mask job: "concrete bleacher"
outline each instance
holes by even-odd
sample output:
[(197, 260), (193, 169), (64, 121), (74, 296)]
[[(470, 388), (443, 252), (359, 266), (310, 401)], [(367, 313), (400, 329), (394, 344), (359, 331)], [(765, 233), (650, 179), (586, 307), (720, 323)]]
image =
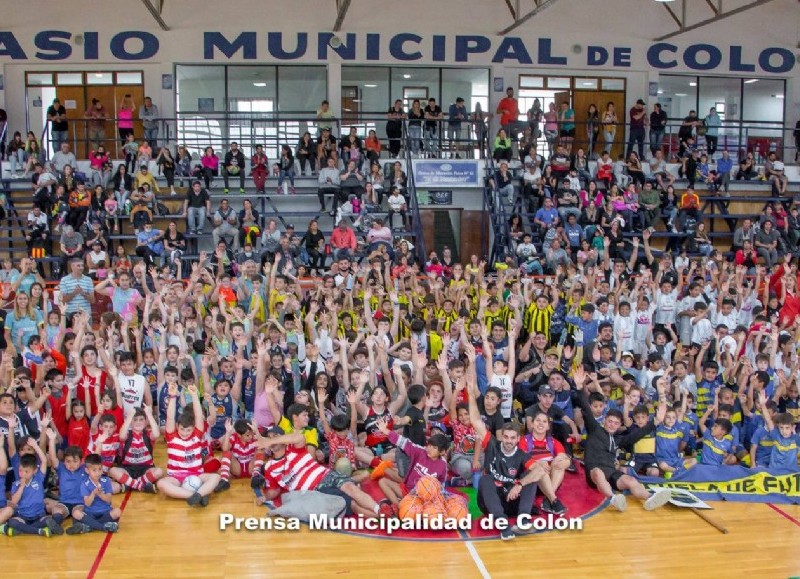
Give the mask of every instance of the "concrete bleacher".
[[(265, 186), (266, 194), (258, 194), (250, 176), (245, 179), (245, 194), (240, 193), (238, 176), (230, 179), (231, 193), (223, 193), (224, 182), (221, 176), (215, 178), (209, 189), (212, 211), (216, 211), (222, 199), (228, 199), (231, 206), (237, 213), (243, 206), (243, 201), (247, 199), (251, 201), (264, 227), (272, 219), (276, 219), (279, 230), (284, 231), (287, 225), (294, 224), (296, 234), (302, 236), (306, 230), (308, 222), (312, 219), (318, 220), (320, 230), (328, 240), (335, 225), (335, 217), (328, 215), (333, 206), (331, 196), (326, 196), (326, 212), (320, 211), (317, 193), (318, 181), (315, 175), (295, 176), (295, 194), (283, 194), (288, 188), (277, 192), (277, 177), (270, 176)], [(32, 207), (32, 187), (29, 178), (10, 178), (8, 163), (3, 163), (0, 190), (4, 191), (11, 209), (0, 229), (7, 243), (0, 245), (0, 253), (10, 254), (16, 260), (28, 254), (24, 234), (27, 215)], [(187, 250), (184, 255), (185, 271), (189, 271), (188, 262), (196, 259), (201, 251), (213, 251), (213, 241), (211, 231), (214, 227), (210, 220), (206, 222), (203, 235), (186, 234), (187, 223), (182, 214), (183, 206), (190, 182), (185, 180), (183, 187), (179, 187), (176, 179), (176, 195), (171, 195), (164, 179), (158, 172), (158, 167), (152, 160), (149, 169), (158, 182), (160, 192), (156, 196), (157, 201), (167, 208), (167, 214), (153, 214), (154, 229), (166, 230), (171, 219), (176, 221), (178, 230), (187, 238)], [(119, 243), (124, 246), (128, 255), (135, 255), (136, 235), (128, 216), (119, 215), (120, 231), (107, 233), (111, 252)], [(42, 261), (51, 262), (59, 254), (58, 233), (51, 236), (54, 254)], [(396, 230), (393, 235), (413, 241), (415, 234), (412, 230)], [(89, 161), (78, 160), (76, 171), (89, 174)], [(385, 210), (368, 214), (374, 218), (385, 218), (388, 214)], [(402, 224), (399, 215), (394, 218), (395, 226)], [(119, 165), (122, 161), (114, 161), (114, 170)], [(365, 236), (356, 230), (357, 239)], [(395, 160), (381, 159), (387, 164)], [(355, 218), (344, 217), (351, 223)], [(403, 159), (398, 159), (405, 166)]]

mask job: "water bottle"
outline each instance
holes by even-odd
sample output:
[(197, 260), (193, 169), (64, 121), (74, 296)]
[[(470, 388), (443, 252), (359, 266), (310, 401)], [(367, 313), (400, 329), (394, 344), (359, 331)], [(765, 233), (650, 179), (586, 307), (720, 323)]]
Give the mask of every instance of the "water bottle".
[(381, 445), (377, 445), (375, 448), (374, 452), (376, 457), (381, 457), (384, 452), (383, 446)]
[(479, 488), (480, 480), (482, 473), (479, 471), (477, 471), (472, 474), (472, 485), (476, 490)]

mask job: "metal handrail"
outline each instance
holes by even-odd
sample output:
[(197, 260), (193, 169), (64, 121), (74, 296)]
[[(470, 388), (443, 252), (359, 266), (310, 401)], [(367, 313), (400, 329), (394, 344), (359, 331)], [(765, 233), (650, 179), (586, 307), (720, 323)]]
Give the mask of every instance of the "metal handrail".
[(414, 243), (418, 262), (423, 270), (427, 259), (427, 254), (425, 247), (424, 233), (422, 227), (415, 179), (411, 154), (411, 139), (406, 122), (403, 122), (402, 127), (403, 142), (404, 146), (403, 148), (406, 165), (406, 187), (411, 203), (411, 209), (413, 213), (413, 223)]

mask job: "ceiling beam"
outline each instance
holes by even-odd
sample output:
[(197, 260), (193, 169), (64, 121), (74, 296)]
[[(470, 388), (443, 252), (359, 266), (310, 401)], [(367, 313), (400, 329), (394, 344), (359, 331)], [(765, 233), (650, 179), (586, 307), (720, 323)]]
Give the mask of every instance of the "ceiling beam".
[(774, 0), (757, 0), (726, 12), (721, 12), (713, 17), (703, 20), (689, 26), (683, 26), (678, 30), (655, 39), (655, 41), (663, 41), (693, 30), (704, 27), (735, 15), (766, 4)]
[(503, 36), (514, 30), (518, 27), (557, 2), (559, 0), (539, 0), (535, 9), (534, 9), (523, 16), (516, 19), (514, 23), (499, 32), (498, 35)]
[(142, 0), (142, 2), (154, 19), (164, 31), (169, 31), (170, 27), (166, 23), (162, 17), (162, 12), (163, 8), (164, 0), (159, 0), (159, 8), (156, 8), (153, 4), (151, 0)]
[[(708, 5), (714, 14), (717, 15), (720, 13), (720, 7), (715, 5), (712, 1), (713, 0), (705, 0)], [(721, 4), (721, 0), (719, 0), (719, 4)]]
[(340, 31), (342, 25), (351, 3), (351, 0), (337, 0), (337, 18), (333, 28), (333, 32), (337, 32)]
[(512, 18), (512, 19), (516, 20), (517, 17), (517, 13), (514, 7), (511, 3), (511, 0), (505, 0), (505, 2), (511, 14)]
[(662, 5), (673, 19), (680, 28), (682, 28), (683, 24), (681, 20), (676, 14), (672, 8), (666, 3), (662, 3)]

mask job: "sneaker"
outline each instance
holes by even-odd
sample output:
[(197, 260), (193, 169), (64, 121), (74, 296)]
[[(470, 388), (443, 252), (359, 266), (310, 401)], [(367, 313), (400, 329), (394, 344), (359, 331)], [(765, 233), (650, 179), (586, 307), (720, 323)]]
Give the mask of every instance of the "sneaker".
[(552, 503), (549, 499), (545, 498), (542, 504), (542, 509), (544, 512), (553, 514), (558, 516), (563, 515), (567, 512), (566, 508), (560, 500), (556, 498)]
[(177, 194), (177, 193), (174, 189), (173, 187), (170, 192), (171, 197), (172, 196), (176, 196)]
[(215, 487), (215, 492), (222, 492), (227, 490), (230, 489), (230, 483), (228, 480), (222, 479), (218, 484), (216, 488)]
[(570, 459), (570, 465), (567, 467), (566, 471), (572, 473), (577, 473), (577, 467), (574, 459)]
[(209, 496), (207, 495), (202, 497), (201, 498), (200, 503), (199, 503), (201, 507), (207, 507), (209, 503)]
[(224, 194), (228, 194), (229, 193), (229, 189), (228, 188), (224, 188), (223, 191)]
[(196, 492), (188, 498), (186, 499), (187, 503), (191, 506), (195, 506), (201, 503), (202, 499), (202, 496), (198, 493)]
[(52, 536), (51, 530), (46, 527), (38, 530), (38, 534), (39, 536), (48, 537), (48, 538)]
[(616, 494), (610, 499), (610, 504), (616, 509), (621, 512), (625, 512), (627, 505), (627, 500), (624, 494)]
[(109, 533), (113, 533), (117, 532), (119, 528), (119, 524), (116, 522), (109, 522), (104, 524), (104, 530)]
[(386, 470), (393, 467), (394, 465), (393, 461), (382, 460), (373, 470), (369, 477), (373, 480), (377, 480), (381, 478), (385, 475)]
[(276, 194), (281, 194), (281, 187), (276, 187)]
[(157, 488), (154, 483), (146, 482), (143, 487), (142, 492), (150, 494), (157, 494)]
[(63, 527), (52, 517), (46, 517), (45, 522), (52, 535), (63, 535), (64, 531)]
[(659, 489), (644, 502), (644, 510), (651, 511), (663, 506), (668, 503), (671, 497), (671, 491), (668, 489)]
[(384, 517), (390, 517), (394, 516), (394, 511), (391, 502), (385, 499), (379, 502), (378, 515)]
[(261, 474), (257, 473), (251, 477), (250, 485), (252, 489), (262, 489), (266, 482), (265, 479)]
[(240, 194), (245, 194), (246, 192), (245, 188), (240, 188), (239, 191)]
[(514, 526), (501, 530), (500, 537), (501, 540), (506, 541), (513, 540), (516, 536), (516, 524)]
[(83, 534), (91, 532), (91, 528), (87, 525), (76, 521), (66, 530), (66, 535), (76, 535)]
[(295, 187), (291, 187), (290, 190), (291, 194), (296, 194), (296, 190)]
[[(515, 524), (510, 529), (514, 536), (518, 535), (523, 536), (527, 535), (534, 534), (536, 531), (535, 527), (531, 524), (527, 525), (524, 529)], [(503, 536), (501, 532), (501, 539), (503, 539)], [(503, 540), (508, 540), (507, 538)]]
[(468, 482), (465, 478), (458, 476), (452, 478), (449, 482), (449, 486), (454, 487), (465, 487), (470, 486)]

